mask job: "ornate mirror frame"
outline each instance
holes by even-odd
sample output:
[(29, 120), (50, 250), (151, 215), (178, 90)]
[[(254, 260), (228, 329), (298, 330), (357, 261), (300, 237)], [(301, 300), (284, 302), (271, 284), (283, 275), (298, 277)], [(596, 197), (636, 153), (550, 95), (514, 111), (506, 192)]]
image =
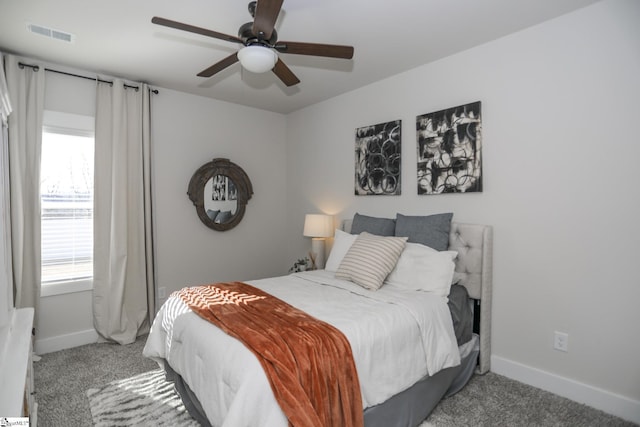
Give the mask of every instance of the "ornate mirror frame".
[[(216, 158), (211, 161), (201, 166), (193, 175), (189, 183), (187, 194), (196, 208), (197, 215), (206, 226), (217, 231), (226, 231), (235, 227), (243, 218), (248, 200), (252, 197), (253, 191), (252, 185), (248, 176), (242, 168), (228, 159), (220, 158)], [(205, 206), (205, 186), (211, 179), (218, 175), (226, 176), (232, 181), (237, 191), (237, 203), (235, 213), (231, 218), (221, 223), (217, 223), (207, 214)]]

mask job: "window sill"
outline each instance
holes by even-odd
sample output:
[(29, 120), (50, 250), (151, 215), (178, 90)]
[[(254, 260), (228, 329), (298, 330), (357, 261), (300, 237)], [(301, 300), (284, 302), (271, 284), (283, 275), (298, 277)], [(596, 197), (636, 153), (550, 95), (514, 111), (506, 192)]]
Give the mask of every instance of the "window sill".
[(41, 287), (41, 297), (46, 297), (59, 295), (80, 292), (89, 291), (93, 290), (93, 283), (92, 279), (85, 279), (83, 280), (77, 280), (61, 282), (42, 284)]

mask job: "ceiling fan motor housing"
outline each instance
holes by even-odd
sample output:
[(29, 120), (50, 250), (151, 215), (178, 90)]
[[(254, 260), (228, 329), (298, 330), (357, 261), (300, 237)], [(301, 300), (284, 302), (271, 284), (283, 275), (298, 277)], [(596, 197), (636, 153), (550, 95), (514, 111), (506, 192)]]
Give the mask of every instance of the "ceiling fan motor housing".
[(253, 29), (253, 22), (247, 22), (240, 27), (238, 31), (238, 37), (242, 39), (246, 45), (250, 45), (255, 43), (266, 44), (273, 46), (277, 41), (277, 33), (274, 28), (270, 39), (266, 40), (258, 34), (258, 35), (253, 34), (252, 27)]
[(248, 3), (248, 9), (250, 14), (252, 18), (255, 18), (255, 12), (257, 3), (256, 1), (252, 1)]

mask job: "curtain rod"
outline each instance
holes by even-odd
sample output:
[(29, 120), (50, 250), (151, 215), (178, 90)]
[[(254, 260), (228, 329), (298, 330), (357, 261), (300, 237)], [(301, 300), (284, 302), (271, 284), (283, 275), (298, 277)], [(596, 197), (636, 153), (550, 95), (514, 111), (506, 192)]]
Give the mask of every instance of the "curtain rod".
[[(52, 69), (48, 68), (44, 68), (45, 71), (47, 71), (69, 76), (81, 78), (99, 82), (106, 83), (113, 85), (113, 81), (109, 81), (76, 74), (71, 73)], [(21, 69), (25, 67), (32, 68), (35, 72), (39, 71), (40, 67), (37, 65), (32, 65), (19, 62), (18, 65)], [(131, 88), (137, 91), (139, 90), (139, 87), (125, 84), (124, 85), (125, 88)], [(157, 94), (160, 92), (156, 89), (149, 89), (152, 93)]]

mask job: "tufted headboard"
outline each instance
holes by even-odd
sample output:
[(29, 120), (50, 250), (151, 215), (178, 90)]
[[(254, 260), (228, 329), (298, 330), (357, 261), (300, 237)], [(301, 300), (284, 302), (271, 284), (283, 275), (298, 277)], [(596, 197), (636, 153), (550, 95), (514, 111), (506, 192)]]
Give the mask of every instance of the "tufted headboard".
[[(455, 277), (461, 285), (465, 286), (471, 298), (475, 300), (474, 308), (475, 316), (479, 321), (480, 351), (478, 372), (484, 374), (490, 370), (491, 347), (491, 317), (493, 250), (493, 227), (486, 225), (481, 225), (452, 222), (449, 238), (449, 249), (457, 251), (458, 255), (456, 260)], [(342, 230), (350, 233), (352, 219), (342, 221)]]

